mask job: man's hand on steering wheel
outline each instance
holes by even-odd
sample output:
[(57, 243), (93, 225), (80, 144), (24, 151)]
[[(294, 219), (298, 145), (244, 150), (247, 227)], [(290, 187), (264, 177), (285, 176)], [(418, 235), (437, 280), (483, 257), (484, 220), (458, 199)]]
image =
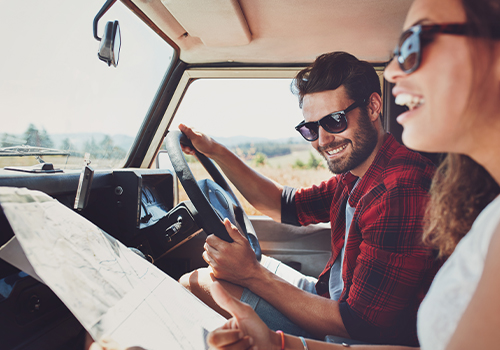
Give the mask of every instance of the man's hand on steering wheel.
[[(187, 136), (197, 151), (203, 154), (209, 158), (213, 157), (215, 148), (218, 143), (214, 140), (208, 136), (203, 133), (199, 132), (194, 129), (183, 124), (179, 124), (178, 128), (182, 132)], [(189, 146), (181, 145), (183, 152), (190, 155), (195, 155), (195, 150)]]
[[(177, 176), (196, 210), (193, 214), (197, 223), (208, 235), (213, 234), (228, 242), (232, 241), (221, 219), (228, 218), (245, 237), (255, 253), (258, 262), (261, 257), (261, 251), (257, 236), (251, 222), (239, 201), (222, 174), (212, 161), (203, 152), (213, 156), (216, 148), (224, 148), (220, 144), (208, 137), (184, 125), (179, 125), (180, 131), (169, 131), (166, 137), (166, 147), (173, 167)], [(183, 153), (194, 154), (206, 170), (213, 180), (208, 179), (196, 180), (192, 173)], [(186, 131), (187, 135), (182, 132)]]
[(228, 219), (224, 219), (224, 225), (229, 235), (234, 240), (230, 244), (214, 235), (208, 236), (205, 243), (204, 248), (203, 258), (211, 267), (216, 278), (228, 281), (244, 287), (251, 285), (251, 281), (254, 276), (259, 276), (259, 270), (261, 266), (257, 260), (254, 252), (248, 241)]

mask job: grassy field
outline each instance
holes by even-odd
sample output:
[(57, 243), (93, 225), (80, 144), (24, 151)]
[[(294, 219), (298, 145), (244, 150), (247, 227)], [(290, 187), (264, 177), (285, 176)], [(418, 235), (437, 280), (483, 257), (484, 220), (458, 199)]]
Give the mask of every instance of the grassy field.
[[(308, 187), (314, 184), (318, 184), (322, 181), (329, 179), (332, 175), (326, 166), (324, 160), (322, 160), (323, 167), (315, 169), (299, 169), (292, 167), (299, 158), (303, 163), (307, 163), (310, 157), (310, 151), (315, 152), (308, 144), (307, 147), (303, 147), (293, 151), (290, 155), (275, 157), (267, 159), (264, 165), (255, 166), (250, 160), (248, 164), (262, 174), (272, 179), (281, 184), (298, 188), (303, 187)], [(249, 215), (263, 215), (248, 203), (238, 191), (232, 186), (233, 190), (237, 196), (245, 211)], [(196, 163), (189, 163), (194, 176), (198, 180), (210, 177), (200, 164)], [(180, 186), (180, 201), (187, 200), (187, 195)], [(313, 153), (315, 157), (319, 157), (318, 153)]]

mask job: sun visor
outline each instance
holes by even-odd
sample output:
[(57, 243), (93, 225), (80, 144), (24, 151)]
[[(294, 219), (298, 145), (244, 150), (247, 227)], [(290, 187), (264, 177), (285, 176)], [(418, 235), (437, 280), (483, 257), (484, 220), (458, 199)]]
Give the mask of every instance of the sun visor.
[(239, 4), (238, 0), (161, 0), (161, 2), (167, 9), (170, 13), (185, 30), (189, 36), (198, 37), (207, 47), (222, 47), (247, 45), (251, 40), (251, 34), (246, 20)]

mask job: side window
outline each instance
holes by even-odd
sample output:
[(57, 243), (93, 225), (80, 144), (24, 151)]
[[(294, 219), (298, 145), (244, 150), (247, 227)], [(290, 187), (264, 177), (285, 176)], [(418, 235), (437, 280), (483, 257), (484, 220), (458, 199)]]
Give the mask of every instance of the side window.
[[(297, 99), (290, 91), (291, 79), (200, 79), (193, 82), (189, 87), (174, 118), (171, 128), (177, 128), (178, 124), (183, 123), (205, 133), (228, 147), (254, 169), (281, 184), (297, 187), (302, 187), (318, 184), (331, 176), (323, 159), (293, 128), (303, 119)], [(201, 165), (194, 158), (188, 160), (196, 180), (209, 177)], [(245, 201), (241, 195), (234, 190), (248, 215), (262, 215)], [(187, 200), (187, 196), (180, 185), (179, 201)]]

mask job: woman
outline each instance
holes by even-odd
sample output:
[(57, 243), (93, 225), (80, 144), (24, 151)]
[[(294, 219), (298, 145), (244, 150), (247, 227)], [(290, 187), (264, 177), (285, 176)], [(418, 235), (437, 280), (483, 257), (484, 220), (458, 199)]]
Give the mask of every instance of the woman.
[[(398, 122), (404, 126), (403, 141), (408, 147), (422, 151), (450, 153), (437, 171), (431, 190), (431, 201), (428, 212), (428, 224), (423, 239), (438, 248), (442, 258), (452, 254), (437, 275), (419, 311), (417, 328), (422, 349), (500, 349), (500, 280), (497, 276), (500, 265), (500, 196), (498, 198), (500, 178), (500, 159), (497, 154), (500, 146), (500, 0), (415, 0), (407, 16), (402, 37), (394, 58), (384, 73), (387, 80), (396, 84), (393, 90), (397, 103), (408, 106), (409, 110), (398, 117)], [(234, 316), (225, 326), (209, 334), (207, 341), (214, 349), (343, 349), (342, 345), (330, 344), (278, 334), (270, 331), (248, 307), (227, 295), (220, 285), (215, 285), (212, 292), (214, 299)], [(360, 346), (357, 349), (404, 349), (404, 347)]]

